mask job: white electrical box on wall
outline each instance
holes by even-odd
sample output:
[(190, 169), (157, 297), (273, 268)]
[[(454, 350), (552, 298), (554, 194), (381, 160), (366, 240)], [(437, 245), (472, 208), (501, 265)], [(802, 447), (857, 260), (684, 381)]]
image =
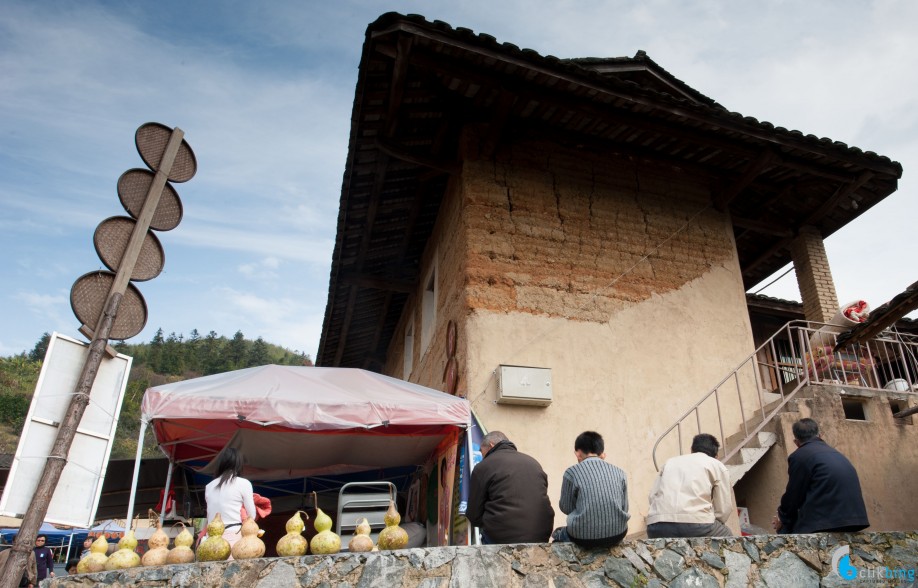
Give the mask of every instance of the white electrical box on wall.
[(498, 369), (498, 403), (546, 406), (552, 402), (552, 391), (551, 372), (550, 368), (540, 368), (504, 365), (500, 365)]

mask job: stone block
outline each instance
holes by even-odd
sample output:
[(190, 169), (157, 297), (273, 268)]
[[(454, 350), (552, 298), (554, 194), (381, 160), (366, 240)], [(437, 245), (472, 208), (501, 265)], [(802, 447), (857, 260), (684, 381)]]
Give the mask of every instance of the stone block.
[(603, 566), (606, 576), (610, 578), (622, 586), (632, 586), (638, 576), (637, 572), (630, 562), (626, 558), (608, 557)]
[(717, 579), (695, 567), (692, 568), (684, 572), (679, 575), (669, 583), (669, 588), (721, 588)]
[(762, 579), (769, 588), (817, 588), (820, 584), (820, 578), (818, 574), (807, 566), (798, 556), (793, 553), (786, 551), (765, 563), (761, 571)]
[(720, 557), (714, 553), (706, 551), (701, 554), (700, 558), (703, 562), (716, 569), (723, 569), (725, 565), (724, 561)]
[(684, 558), (674, 551), (668, 549), (664, 549), (655, 560), (653, 564), (654, 569), (664, 580), (669, 581), (676, 577), (680, 573), (685, 562)]
[(725, 585), (725, 588), (746, 588), (749, 583), (749, 575), (752, 563), (751, 559), (744, 554), (732, 551), (725, 551), (724, 554), (726, 568), (728, 572)]
[[(258, 588), (282, 588), (299, 585), (296, 571), (293, 566), (283, 561), (277, 561), (267, 575), (261, 578), (258, 583)], [(232, 586), (237, 584), (227, 582)], [(325, 568), (330, 570), (330, 565)], [(232, 577), (227, 579), (231, 581)]]

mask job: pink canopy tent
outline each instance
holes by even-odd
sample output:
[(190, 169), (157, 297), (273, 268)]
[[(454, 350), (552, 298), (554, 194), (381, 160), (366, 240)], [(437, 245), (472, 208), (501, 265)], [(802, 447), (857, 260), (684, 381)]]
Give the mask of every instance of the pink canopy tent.
[[(140, 441), (151, 424), (157, 443), (173, 464), (185, 464), (206, 473), (212, 472), (214, 458), (226, 445), (240, 449), (246, 457), (245, 477), (267, 481), (310, 476), (342, 474), (372, 469), (424, 463), (439, 447), (457, 442), (459, 433), (471, 424), (471, 409), (467, 400), (401, 380), (358, 369), (268, 365), (223, 373), (150, 388), (144, 394), (141, 409)], [(139, 441), (128, 518), (132, 518), (141, 445)]]

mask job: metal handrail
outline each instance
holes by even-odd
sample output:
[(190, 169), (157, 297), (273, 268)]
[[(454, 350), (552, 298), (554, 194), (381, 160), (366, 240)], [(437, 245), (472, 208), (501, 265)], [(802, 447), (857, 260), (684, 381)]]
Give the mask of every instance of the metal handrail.
[[(659, 470), (657, 451), (661, 443), (675, 431), (679, 454), (683, 453), (682, 430), (686, 420), (694, 415), (697, 432), (701, 432), (701, 408), (709, 405), (712, 397), (723, 448), (722, 461), (727, 462), (759, 434), (802, 388), (810, 384), (830, 384), (879, 389), (881, 382), (894, 383), (898, 392), (918, 391), (918, 337), (887, 331), (865, 344), (834, 350), (835, 336), (843, 330), (836, 325), (806, 321), (791, 321), (782, 327), (680, 417), (656, 439), (652, 455), (655, 468)], [(739, 422), (724, 423), (720, 389), (733, 380), (740, 417)], [(755, 383), (757, 404), (748, 416), (743, 401), (741, 372), (750, 369)], [(725, 424), (729, 432), (743, 432), (740, 440), (730, 445), (725, 434)], [(764, 394), (776, 392), (783, 396), (772, 404), (766, 403)], [(769, 390), (763, 380), (767, 374), (777, 384)], [(761, 416), (757, 423), (750, 425), (750, 418)]]

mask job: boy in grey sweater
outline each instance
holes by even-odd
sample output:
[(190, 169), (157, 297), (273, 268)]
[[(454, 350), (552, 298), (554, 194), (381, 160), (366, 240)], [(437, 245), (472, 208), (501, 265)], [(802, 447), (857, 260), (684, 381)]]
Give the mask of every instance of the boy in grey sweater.
[(567, 526), (556, 529), (551, 536), (554, 541), (575, 543), (584, 547), (611, 547), (621, 542), (627, 533), (628, 512), (627, 484), (625, 471), (605, 461), (604, 444), (601, 434), (587, 430), (575, 439), (575, 453), (578, 463), (564, 471), (559, 507), (567, 516)]

